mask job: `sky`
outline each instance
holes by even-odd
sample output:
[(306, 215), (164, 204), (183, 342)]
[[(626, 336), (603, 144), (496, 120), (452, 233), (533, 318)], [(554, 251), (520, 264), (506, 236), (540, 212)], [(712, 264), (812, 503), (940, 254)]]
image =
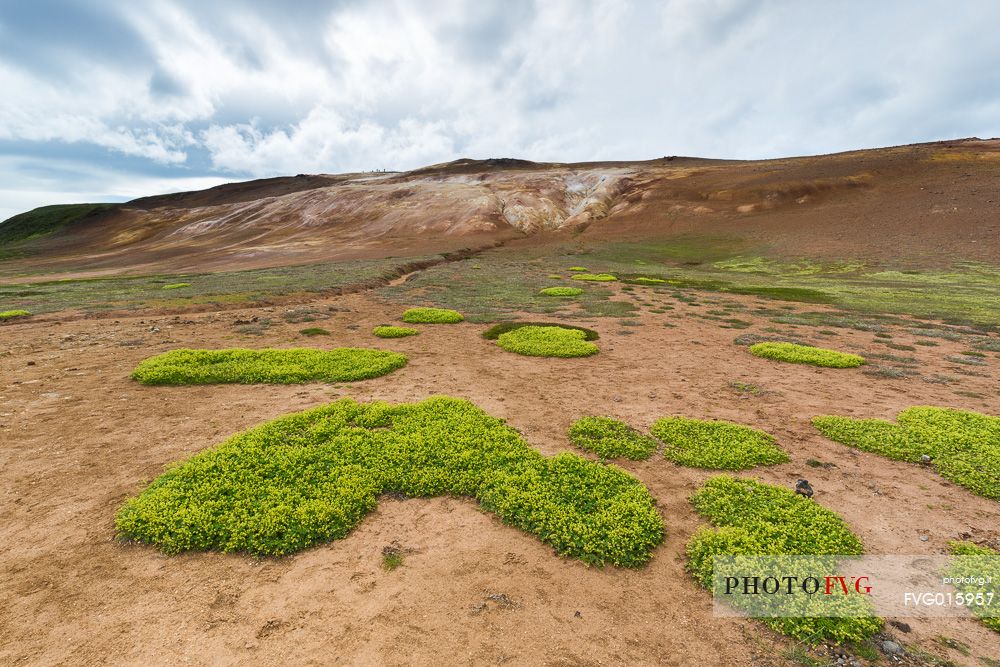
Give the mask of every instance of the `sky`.
[(295, 0), (0, 0), (0, 220), (40, 205), (88, 201), (124, 201), (138, 196), (207, 187), (223, 182), (267, 176), (410, 168), (466, 157), (510, 157), (559, 162), (687, 155), (751, 159), (810, 154), (969, 136), (1000, 137), (1000, 42), (993, 27), (1000, 25), (1000, 3), (993, 0), (824, 0), (538, 0)]

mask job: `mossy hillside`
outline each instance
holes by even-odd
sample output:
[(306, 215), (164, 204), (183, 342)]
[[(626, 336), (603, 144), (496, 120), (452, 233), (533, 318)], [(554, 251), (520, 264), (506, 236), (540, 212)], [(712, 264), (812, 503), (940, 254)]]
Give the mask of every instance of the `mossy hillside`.
[(620, 469), (566, 453), (547, 458), (527, 445), (517, 432), (465, 400), (437, 397), (413, 404), (358, 403), (348, 399), (274, 420), (239, 434), (167, 471), (121, 508), (115, 522), (121, 537), (156, 545), (169, 554), (190, 550), (215, 550), (266, 555), (289, 554), (315, 544), (344, 537), (377, 505), (379, 494), (392, 492), (414, 497), (452, 495), (472, 497), (506, 523), (536, 535), (561, 554), (595, 565), (641, 566), (663, 538), (663, 522), (645, 485)]
[(648, 459), (658, 446), (655, 440), (637, 431), (624, 422), (609, 417), (589, 416), (575, 421), (569, 429), (569, 438), (572, 443), (582, 449), (593, 452), (606, 459), (623, 458), (638, 460)]
[(539, 294), (543, 296), (562, 297), (574, 297), (583, 294), (584, 290), (580, 288), (564, 287), (552, 287), (539, 290)]
[(31, 316), (32, 313), (30, 311), (22, 309), (14, 309), (12, 310), (0, 311), (0, 321)]
[(462, 314), (454, 310), (449, 309), (426, 307), (417, 307), (406, 310), (403, 314), (402, 318), (404, 322), (409, 323), (442, 324), (461, 323), (464, 319)]
[(776, 443), (771, 435), (744, 425), (723, 421), (710, 421), (678, 417), (665, 417), (656, 421), (651, 428), (651, 433), (665, 443), (664, 457), (680, 465), (699, 468), (727, 470), (744, 470), (760, 465), (772, 465), (787, 462), (790, 458)]
[(260, 383), (277, 384), (293, 384), (319, 381), (330, 382), (354, 381), (381, 376), (405, 366), (407, 359), (404, 355), (387, 351), (358, 348), (340, 348), (327, 351), (297, 348), (293, 349), (237, 349), (203, 350), (181, 349), (151, 357), (141, 362), (132, 374), (132, 378), (146, 385), (189, 385), (231, 383), (252, 384)]
[(578, 273), (572, 276), (572, 280), (596, 282), (607, 282), (616, 281), (617, 277), (611, 274), (605, 273), (596, 274), (586, 273)]
[(383, 325), (374, 327), (373, 333), (376, 337), (385, 338), (398, 338), (418, 335), (419, 331), (416, 329), (405, 327)]
[[(711, 589), (713, 580), (713, 557), (717, 555), (751, 556), (758, 555), (860, 555), (863, 551), (862, 543), (837, 514), (788, 489), (751, 480), (720, 475), (709, 479), (691, 498), (696, 511), (710, 521), (714, 528), (704, 527), (697, 530), (687, 544), (688, 566), (694, 577), (703, 586)], [(780, 632), (809, 643), (859, 641), (868, 639), (881, 629), (881, 620), (866, 613), (866, 608), (861, 605), (858, 617), (818, 617), (760, 618), (762, 622)]]
[(849, 446), (897, 460), (920, 464), (923, 455), (929, 456), (931, 465), (945, 478), (979, 495), (1000, 501), (1000, 417), (986, 415), (975, 412), (930, 406), (910, 407), (898, 414), (895, 424), (881, 419), (857, 419), (839, 416), (817, 416), (812, 420), (815, 427), (826, 437)]
[(791, 363), (804, 364), (832, 368), (852, 368), (860, 366), (865, 362), (864, 358), (858, 355), (786, 342), (761, 342), (749, 347), (750, 352), (756, 356), (769, 359)]
[(981, 620), (984, 625), (994, 631), (1000, 633), (1000, 609), (996, 605), (996, 601), (1000, 596), (1000, 552), (988, 547), (965, 541), (954, 541), (949, 543), (949, 551), (954, 556), (949, 565), (946, 575), (959, 581), (968, 579), (989, 578), (990, 583), (982, 587), (975, 583), (959, 583), (955, 585), (961, 593), (974, 595), (978, 593), (992, 594), (993, 604), (969, 604), (970, 611)]
[(501, 334), (497, 339), (497, 343), (502, 349), (519, 354), (529, 356), (570, 358), (589, 356), (597, 353), (599, 349), (597, 345), (586, 340), (586, 335), (583, 331), (558, 327), (525, 326)]

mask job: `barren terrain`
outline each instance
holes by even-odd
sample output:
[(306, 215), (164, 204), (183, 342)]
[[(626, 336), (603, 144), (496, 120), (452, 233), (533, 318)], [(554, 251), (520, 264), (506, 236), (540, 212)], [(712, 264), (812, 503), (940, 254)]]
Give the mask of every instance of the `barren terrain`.
[[(30, 244), (32, 255), (0, 262), (8, 286), (72, 276), (232, 271), (321, 262), (427, 255), (502, 243), (505, 247), (399, 271), (405, 260), (392, 260), (341, 294), (289, 290), (258, 301), (144, 301), (99, 312), (78, 301), (57, 302), (34, 317), (0, 325), (0, 663), (18, 665), (95, 664), (265, 664), (784, 665), (834, 662), (829, 647), (802, 647), (754, 621), (712, 617), (711, 596), (685, 572), (684, 543), (701, 522), (687, 498), (713, 472), (676, 466), (658, 454), (643, 462), (615, 461), (650, 487), (668, 535), (644, 569), (594, 568), (554, 555), (549, 547), (460, 498), (383, 500), (350, 536), (279, 560), (207, 553), (174, 556), (116, 540), (113, 520), (120, 505), (170, 465), (257, 423), (343, 397), (405, 403), (441, 393), (466, 399), (508, 422), (545, 454), (571, 449), (566, 430), (581, 415), (610, 415), (643, 430), (665, 414), (732, 420), (770, 432), (792, 461), (739, 473), (785, 487), (808, 477), (820, 504), (842, 515), (870, 554), (942, 554), (950, 539), (1000, 544), (1000, 505), (940, 478), (932, 469), (868, 454), (824, 439), (809, 422), (816, 414), (893, 418), (910, 405), (940, 405), (1000, 415), (999, 354), (956, 362), (974, 341), (1000, 343), (988, 297), (1000, 294), (990, 269), (976, 268), (984, 282), (962, 302), (936, 272), (913, 290), (978, 314), (969, 321), (921, 329), (910, 308), (882, 321), (851, 286), (842, 295), (825, 272), (834, 301), (771, 300), (754, 293), (723, 293), (691, 284), (656, 290), (619, 284), (595, 286), (590, 302), (549, 306), (530, 301), (545, 274), (564, 274), (571, 256), (595, 270), (614, 269), (627, 260), (600, 254), (617, 243), (636, 272), (649, 269), (635, 247), (686, 244), (694, 233), (712, 238), (696, 260), (671, 254), (671, 269), (723, 271), (711, 262), (751, 252), (779, 261), (853, 262), (925, 272), (950, 270), (956, 261), (994, 267), (1000, 254), (1000, 141), (958, 142), (756, 163), (677, 159), (593, 165), (538, 165), (504, 161), (462, 162), (400, 174), (280, 179), (205, 193), (140, 200)], [(141, 359), (176, 348), (307, 347), (387, 348), (409, 355), (407, 367), (380, 378), (338, 385), (143, 387), (128, 377)], [(885, 634), (907, 647), (906, 664), (996, 665), (1000, 637), (972, 619), (909, 620), (909, 633), (887, 624)], [(584, 359), (541, 359), (511, 355), (480, 335), (504, 302), (503, 319), (560, 320), (599, 331), (600, 354)], [(784, 336), (877, 358), (881, 374), (784, 364), (754, 357), (733, 339), (743, 333)], [(370, 334), (374, 325), (398, 322), (404, 303), (457, 306), (475, 321), (424, 327), (417, 337), (381, 341)], [(394, 571), (382, 569), (382, 549), (401, 548), (406, 562)], [(305, 326), (323, 326), (332, 335), (309, 339), (298, 332)], [(755, 273), (761, 284), (790, 279), (787, 267), (780, 276)], [(893, 288), (903, 290), (909, 277), (893, 275)]]

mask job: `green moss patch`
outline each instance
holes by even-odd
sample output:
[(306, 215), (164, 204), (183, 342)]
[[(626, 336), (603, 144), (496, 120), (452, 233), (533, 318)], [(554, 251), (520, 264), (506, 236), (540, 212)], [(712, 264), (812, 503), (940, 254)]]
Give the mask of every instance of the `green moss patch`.
[(115, 522), (121, 537), (159, 546), (167, 554), (196, 549), (280, 556), (347, 535), (377, 504), (379, 494), (394, 493), (415, 497), (452, 495), (472, 497), (507, 524), (534, 534), (561, 554), (595, 565), (640, 566), (663, 539), (663, 522), (645, 485), (622, 470), (567, 453), (547, 458), (529, 446), (516, 431), (465, 400), (437, 397), (413, 404), (358, 403), (348, 399), (274, 420), (237, 435), (169, 470), (121, 508)]
[(570, 267), (566, 270), (573, 272), (586, 272), (589, 270), (585, 267), (579, 266), (572, 266), (574, 267)]
[(162, 289), (167, 290), (181, 289), (182, 288), (190, 287), (191, 283), (180, 282), (178, 283), (167, 284), (162, 287)]
[(331, 332), (323, 328), (319, 327), (309, 327), (303, 329), (299, 331), (300, 334), (308, 336), (331, 335)]
[(415, 307), (405, 311), (402, 318), (404, 322), (409, 323), (441, 324), (458, 323), (464, 321), (464, 316), (460, 313), (454, 310), (449, 309), (425, 307)]
[(574, 297), (583, 293), (583, 289), (570, 287), (552, 287), (548, 288), (545, 288), (539, 291), (539, 294), (544, 296), (565, 297)]
[(865, 363), (864, 358), (858, 355), (814, 347), (785, 342), (763, 342), (749, 346), (750, 352), (756, 356), (769, 359), (793, 363), (806, 364), (823, 367), (836, 368), (851, 368), (860, 366)]
[(984, 587), (974, 583), (956, 583), (959, 592), (974, 596), (978, 593), (983, 593), (987, 596), (992, 595), (992, 605), (984, 601), (978, 604), (974, 603), (969, 605), (970, 611), (982, 621), (985, 626), (1000, 634), (1000, 611), (995, 604), (1000, 595), (1000, 552), (988, 547), (965, 541), (954, 541), (949, 543), (949, 551), (954, 557), (949, 565), (946, 575), (959, 582), (974, 582), (980, 578), (988, 578), (989, 582)]
[(636, 460), (648, 459), (658, 446), (655, 440), (637, 431), (624, 422), (608, 417), (587, 416), (575, 421), (569, 429), (569, 439), (576, 446), (595, 453), (603, 458), (612, 459), (621, 457)]
[(373, 332), (374, 335), (381, 338), (398, 338), (418, 335), (419, 331), (416, 329), (405, 327), (390, 326), (386, 325), (382, 325), (374, 327)]
[[(750, 480), (721, 475), (709, 479), (691, 498), (696, 511), (710, 521), (715, 528), (703, 527), (697, 530), (687, 544), (688, 566), (694, 577), (702, 585), (711, 589), (713, 580), (713, 557), (717, 555), (751, 556), (756, 555), (859, 555), (864, 551), (861, 542), (838, 515), (815, 502), (784, 488)], [(857, 617), (816, 617), (760, 618), (762, 622), (780, 632), (809, 643), (857, 641), (868, 639), (881, 629), (881, 620), (868, 615)]]
[(407, 360), (406, 356), (394, 352), (356, 348), (339, 348), (327, 351), (312, 349), (238, 349), (204, 350), (179, 349), (149, 358), (141, 362), (132, 374), (132, 378), (146, 385), (184, 385), (230, 383), (253, 384), (293, 384), (317, 381), (334, 382), (354, 381), (381, 376), (405, 366)]
[(32, 314), (30, 311), (21, 309), (14, 310), (0, 311), (0, 321), (30, 316)]
[(488, 340), (496, 340), (501, 334), (521, 328), (530, 326), (541, 327), (557, 327), (581, 331), (585, 334), (585, 340), (590, 341), (598, 340), (600, 337), (597, 331), (581, 327), (559, 323), (539, 322), (503, 322), (490, 327), (481, 335)]
[(599, 350), (597, 345), (586, 340), (586, 334), (582, 331), (560, 327), (538, 326), (525, 326), (501, 334), (497, 339), (497, 344), (505, 350), (519, 354), (530, 356), (571, 358), (595, 355)]
[(976, 412), (929, 406), (910, 407), (898, 414), (895, 424), (879, 419), (857, 419), (839, 416), (816, 416), (812, 422), (824, 436), (846, 445), (893, 459), (917, 463), (926, 455), (939, 474), (979, 495), (1000, 501), (1000, 417), (984, 415)]
[(617, 277), (611, 274), (605, 273), (596, 274), (586, 273), (579, 273), (571, 277), (573, 280), (599, 282), (605, 282), (616, 281)]
[(650, 431), (665, 444), (664, 457), (681, 465), (699, 468), (727, 470), (744, 470), (760, 465), (772, 465), (787, 462), (790, 458), (776, 443), (771, 435), (747, 426), (723, 421), (708, 421), (678, 417), (668, 417), (657, 420)]
[(630, 285), (642, 285), (646, 286), (667, 285), (668, 283), (668, 279), (658, 276), (639, 274), (619, 274), (618, 278), (623, 282)]

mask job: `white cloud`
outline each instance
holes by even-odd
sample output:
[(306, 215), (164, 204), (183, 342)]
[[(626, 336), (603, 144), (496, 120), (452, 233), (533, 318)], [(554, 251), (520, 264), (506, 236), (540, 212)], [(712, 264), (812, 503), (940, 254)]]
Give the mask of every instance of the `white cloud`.
[[(224, 0), (206, 5), (187, 0), (115, 1), (98, 6), (132, 31), (143, 52), (132, 61), (118, 61), (84, 49), (67, 54), (67, 46), (38, 34), (32, 53), (8, 54), (0, 47), (0, 141), (19, 144), (95, 146), (166, 166), (183, 179), (191, 173), (252, 176), (410, 167), (461, 157), (511, 156), (545, 160), (638, 159), (668, 154), (761, 158), (979, 134), (1000, 135), (1000, 42), (981, 27), (1000, 22), (1000, 4), (983, 0), (954, 5), (943, 1), (821, 4), (771, 0), (671, 0), (667, 2), (554, 0), (543, 2), (448, 0), (428, 4), (395, 0), (290, 5), (261, 1), (254, 10)], [(35, 66), (50, 54), (60, 55), (61, 71)], [(87, 25), (71, 26), (86, 35)]]

